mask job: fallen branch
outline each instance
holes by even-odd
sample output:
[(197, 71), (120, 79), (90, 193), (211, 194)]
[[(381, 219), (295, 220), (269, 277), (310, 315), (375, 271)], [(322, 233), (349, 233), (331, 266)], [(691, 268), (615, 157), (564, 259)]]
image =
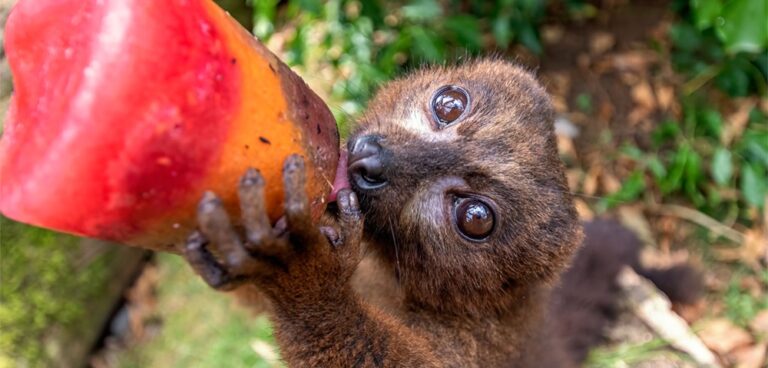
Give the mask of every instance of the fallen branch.
[(684, 219), (707, 228), (712, 232), (739, 244), (743, 243), (745, 235), (727, 226), (699, 211), (684, 206), (667, 204), (665, 205), (660, 205), (653, 208), (655, 212)]
[(650, 281), (641, 277), (630, 268), (626, 266), (618, 275), (618, 282), (623, 291), (632, 310), (642, 321), (673, 347), (689, 355), (700, 367), (717, 368), (721, 367), (715, 355), (708, 349), (697, 335), (693, 333), (687, 323), (671, 309), (671, 304), (667, 297), (660, 292)]

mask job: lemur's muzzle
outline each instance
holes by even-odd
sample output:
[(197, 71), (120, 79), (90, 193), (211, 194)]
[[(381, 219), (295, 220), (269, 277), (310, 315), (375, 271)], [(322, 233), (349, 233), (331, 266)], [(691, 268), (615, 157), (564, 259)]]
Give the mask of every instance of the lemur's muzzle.
[(381, 137), (370, 135), (355, 137), (348, 142), (348, 169), (350, 177), (357, 188), (364, 191), (376, 189), (386, 185), (386, 180), (384, 177), (384, 158), (382, 154), (383, 149), (379, 142)]

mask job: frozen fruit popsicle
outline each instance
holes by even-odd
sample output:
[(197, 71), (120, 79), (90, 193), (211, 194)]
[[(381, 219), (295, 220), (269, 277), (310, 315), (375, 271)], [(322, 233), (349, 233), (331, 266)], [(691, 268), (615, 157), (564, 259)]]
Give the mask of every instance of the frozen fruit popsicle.
[(334, 177), (339, 154), (338, 132), (333, 117), (324, 103), (305, 83), (211, 0), (20, 0), (12, 10), (6, 23), (5, 48), (13, 76), (15, 89), (0, 142), (0, 211), (10, 218), (46, 228), (161, 250), (170, 250), (194, 228), (195, 207), (204, 190), (216, 191), (235, 218), (237, 213), (236, 182), (249, 166), (259, 168), (267, 182), (267, 206), (273, 221), (282, 214), (281, 170), (284, 158), (295, 152), (305, 156), (308, 173), (307, 191), (316, 217), (322, 213)]

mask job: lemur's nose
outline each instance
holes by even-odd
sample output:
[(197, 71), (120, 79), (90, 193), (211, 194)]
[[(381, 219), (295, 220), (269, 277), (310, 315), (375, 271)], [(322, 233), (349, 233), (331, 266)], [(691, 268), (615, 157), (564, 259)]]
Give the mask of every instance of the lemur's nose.
[(387, 183), (383, 176), (384, 166), (384, 161), (382, 155), (382, 147), (379, 142), (380, 137), (371, 135), (356, 136), (348, 142), (348, 170), (352, 180), (361, 189), (366, 190), (375, 189), (383, 186)]

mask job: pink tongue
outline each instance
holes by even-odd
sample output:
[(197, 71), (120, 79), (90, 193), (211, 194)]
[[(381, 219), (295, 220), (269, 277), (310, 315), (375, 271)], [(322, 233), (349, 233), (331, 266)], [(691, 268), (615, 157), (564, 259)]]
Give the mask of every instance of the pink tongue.
[(337, 199), (337, 194), (341, 189), (350, 188), (350, 186), (347, 169), (348, 157), (347, 151), (342, 149), (340, 155), (336, 172), (336, 175), (333, 183), (331, 192), (328, 197), (329, 202), (335, 202)]

